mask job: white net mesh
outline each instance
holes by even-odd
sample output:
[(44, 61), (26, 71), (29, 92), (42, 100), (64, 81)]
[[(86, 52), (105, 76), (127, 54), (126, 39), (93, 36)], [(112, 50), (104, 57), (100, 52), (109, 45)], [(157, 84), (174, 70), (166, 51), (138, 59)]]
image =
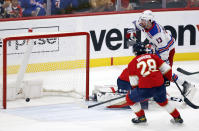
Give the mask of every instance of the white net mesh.
[[(52, 94), (59, 95), (58, 93), (71, 93), (73, 94), (68, 96), (74, 96), (74, 92), (78, 97), (85, 97), (86, 93), (86, 71), (87, 47), (87, 37), (85, 34), (81, 35), (72, 35), (68, 36), (66, 33), (66, 36), (56, 36), (48, 38), (42, 38), (42, 36), (38, 35), (38, 39), (24, 40), (13, 40), (7, 42), (7, 64), (6, 68), (7, 72), (6, 76), (7, 78), (7, 99), (14, 100), (12, 99), (19, 98), (18, 93), (19, 95), (23, 94), (22, 97), (28, 97), (26, 93), (25, 95), (24, 92), (20, 93), (22, 87), (24, 91), (25, 86), (35, 83), (40, 83), (40, 87), (42, 84), (42, 95), (48, 95)], [(2, 102), (3, 90), (3, 85), (4, 81), (2, 79), (3, 75), (1, 70), (1, 85), (0, 98)], [(3, 61), (1, 59), (1, 69), (2, 71), (2, 65)], [(3, 56), (2, 53), (2, 47), (1, 50), (1, 57)], [(62, 33), (53, 33), (56, 34), (64, 34)], [(34, 32), (30, 35), (34, 36)], [(15, 96), (11, 95), (18, 94)], [(9, 91), (11, 87), (11, 91)]]

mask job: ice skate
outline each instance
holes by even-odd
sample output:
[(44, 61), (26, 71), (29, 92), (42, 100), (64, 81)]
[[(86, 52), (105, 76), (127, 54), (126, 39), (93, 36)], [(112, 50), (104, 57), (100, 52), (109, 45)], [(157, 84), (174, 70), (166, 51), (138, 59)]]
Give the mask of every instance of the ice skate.
[(179, 116), (171, 120), (172, 123), (177, 123), (182, 124), (183, 122), (183, 118), (182, 120), (181, 116)]
[(143, 116), (134, 118), (132, 119), (132, 123), (146, 123), (147, 121), (146, 117), (145, 116), (144, 114)]

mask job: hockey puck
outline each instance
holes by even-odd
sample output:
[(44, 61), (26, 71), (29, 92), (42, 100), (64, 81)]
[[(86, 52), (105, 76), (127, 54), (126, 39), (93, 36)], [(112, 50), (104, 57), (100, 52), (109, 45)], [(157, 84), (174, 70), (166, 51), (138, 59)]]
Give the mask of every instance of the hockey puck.
[(25, 101), (28, 102), (30, 101), (30, 98), (26, 98)]

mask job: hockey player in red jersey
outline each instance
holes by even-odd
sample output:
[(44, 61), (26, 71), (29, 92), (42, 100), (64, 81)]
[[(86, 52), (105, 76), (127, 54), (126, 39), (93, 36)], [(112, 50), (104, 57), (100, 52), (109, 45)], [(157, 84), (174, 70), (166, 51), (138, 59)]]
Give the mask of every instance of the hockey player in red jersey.
[[(150, 46), (154, 49), (156, 54), (164, 61), (167, 63), (172, 67), (173, 63), (173, 60), (175, 52), (175, 39), (159, 24), (154, 20), (154, 16), (152, 11), (148, 10), (145, 10), (140, 16), (138, 20), (133, 21), (133, 26), (134, 24), (135, 28), (131, 28), (134, 30), (129, 30), (127, 36), (127, 37), (135, 39), (136, 31), (142, 31), (146, 37), (149, 41), (151, 45), (148, 46)], [(179, 76), (173, 73), (173, 78), (178, 84), (183, 86), (183, 93), (185, 96), (191, 92), (192, 89), (194, 92), (195, 87), (196, 86), (187, 81), (183, 79), (178, 77)]]
[(131, 108), (135, 113), (137, 117), (132, 119), (133, 124), (134, 123), (143, 123), (147, 121), (144, 110), (142, 109), (141, 108), (138, 102), (145, 100), (145, 99), (153, 97), (154, 101), (159, 105), (167, 110), (174, 119), (172, 120), (177, 123), (183, 123), (183, 119), (181, 118), (180, 114), (176, 108), (171, 105), (166, 96), (166, 88), (164, 84), (164, 77), (165, 77), (169, 80), (173, 79), (172, 78), (172, 71), (171, 67), (158, 57), (157, 55), (153, 54), (147, 54), (146, 50), (145, 45), (141, 43), (138, 43), (133, 45), (133, 51), (136, 56), (132, 61), (128, 64), (129, 78), (132, 88), (128, 93), (126, 96), (126, 100), (129, 105)]
[[(120, 75), (117, 80), (117, 90), (112, 92), (117, 92), (119, 94), (126, 94), (132, 87), (129, 80), (129, 73), (128, 68), (125, 68)], [(126, 101), (122, 100), (120, 101), (117, 102), (119, 103), (110, 104), (112, 105), (107, 106), (107, 108), (126, 108), (128, 107), (128, 103)], [(144, 109), (148, 109), (148, 100), (143, 100), (145, 101), (141, 101), (140, 104), (143, 110)]]

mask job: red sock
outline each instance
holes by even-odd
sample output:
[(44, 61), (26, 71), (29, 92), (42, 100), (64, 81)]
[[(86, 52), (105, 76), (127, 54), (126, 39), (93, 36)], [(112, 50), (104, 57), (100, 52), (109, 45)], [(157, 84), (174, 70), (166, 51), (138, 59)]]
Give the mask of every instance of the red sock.
[(139, 110), (141, 111), (135, 112), (135, 114), (139, 117), (146, 115), (145, 114), (143, 109)]
[(180, 117), (178, 116), (180, 115), (177, 109), (174, 109), (174, 111), (170, 113), (174, 118)]

